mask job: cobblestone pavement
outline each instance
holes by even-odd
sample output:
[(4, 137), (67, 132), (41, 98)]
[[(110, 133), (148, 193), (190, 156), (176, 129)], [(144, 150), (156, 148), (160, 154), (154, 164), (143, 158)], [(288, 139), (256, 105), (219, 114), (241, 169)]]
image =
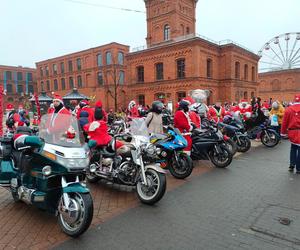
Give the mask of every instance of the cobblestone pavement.
[[(291, 174), (287, 171), (288, 165), (289, 145), (288, 141), (284, 141), (275, 148), (271, 149), (262, 146), (236, 158), (228, 169), (214, 169), (200, 176), (195, 176), (180, 187), (169, 192), (160, 203), (153, 207), (140, 205), (91, 229), (79, 239), (68, 241), (55, 247), (57, 249), (181, 249), (211, 249), (215, 250), (222, 249), (268, 249), (272, 250), (293, 249), (300, 249), (300, 201), (299, 197), (300, 183), (300, 175)], [(291, 225), (284, 225), (279, 222), (287, 223)]]
[[(45, 249), (69, 239), (59, 228), (56, 217), (48, 214), (24, 203), (14, 203), (12, 198), (10, 192), (5, 189), (0, 187), (0, 249)], [(134, 190), (125, 186), (115, 185), (107, 185), (99, 183), (90, 186), (94, 203), (94, 216), (92, 224), (92, 228), (101, 223), (127, 210), (140, 204)], [(171, 190), (179, 186), (190, 182), (191, 178), (184, 180), (178, 180), (168, 175), (167, 182), (168, 190)], [(197, 176), (213, 169), (208, 162), (202, 162), (193, 170), (193, 176)]]

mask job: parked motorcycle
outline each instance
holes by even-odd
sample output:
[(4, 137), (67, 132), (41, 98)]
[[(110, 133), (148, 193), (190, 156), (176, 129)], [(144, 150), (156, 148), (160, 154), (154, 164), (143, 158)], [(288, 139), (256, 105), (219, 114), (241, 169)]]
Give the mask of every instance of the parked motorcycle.
[[(39, 137), (34, 135), (31, 129), (27, 127), (18, 127), (15, 134), (15, 139), (7, 137), (2, 137), (0, 149), (1, 159), (0, 184), (10, 190), (15, 201), (22, 201), (57, 215), (59, 224), (62, 230), (68, 235), (72, 237), (77, 237), (86, 231), (90, 225), (93, 215), (93, 201), (89, 189), (84, 185), (85, 174), (84, 169), (89, 165), (89, 150), (79, 132), (77, 120), (70, 115), (57, 114), (56, 119), (64, 125), (54, 130), (49, 131), (48, 127), (53, 115), (44, 115), (41, 120), (41, 124), (39, 128)], [(67, 127), (71, 129), (69, 133), (65, 133)]]
[(209, 126), (205, 129), (194, 129), (192, 132), (192, 145), (191, 158), (194, 160), (210, 160), (216, 167), (223, 168), (228, 167), (232, 161), (233, 155), (231, 151), (228, 147), (224, 142), (223, 134), (219, 131), (217, 127), (213, 126)]
[[(144, 158), (151, 158), (156, 152), (155, 146), (151, 143), (149, 141), (148, 135), (141, 135), (135, 132), (131, 128), (131, 134), (128, 133), (114, 136), (111, 142), (105, 147), (97, 147), (93, 141), (89, 142), (95, 146), (92, 152), (92, 157), (87, 174), (87, 180), (92, 183), (94, 183), (101, 179), (104, 179), (116, 183), (131, 186), (136, 186), (136, 191), (141, 202), (150, 205), (152, 205), (160, 200), (163, 196), (166, 190), (166, 181), (165, 170), (162, 169), (159, 164), (153, 163), (149, 163), (145, 164)], [(117, 139), (127, 142), (119, 148), (115, 147)], [(139, 132), (143, 132), (143, 129), (137, 125)], [(135, 119), (131, 122), (133, 122), (140, 119)]]
[(159, 162), (162, 168), (169, 170), (172, 175), (176, 178), (181, 179), (187, 178), (192, 173), (193, 169), (193, 162), (191, 158), (187, 154), (183, 152), (183, 149), (187, 147), (187, 142), (185, 138), (181, 134), (179, 130), (168, 125), (166, 135), (153, 135), (149, 140), (157, 147), (156, 154), (156, 162)]

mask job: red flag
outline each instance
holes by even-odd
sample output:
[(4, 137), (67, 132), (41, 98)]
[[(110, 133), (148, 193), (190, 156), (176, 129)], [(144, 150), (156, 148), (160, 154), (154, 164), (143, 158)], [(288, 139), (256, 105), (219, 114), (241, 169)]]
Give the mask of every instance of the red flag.
[(40, 106), (38, 98), (38, 95), (36, 94), (34, 94), (35, 101), (37, 109), (38, 114), (38, 118), (39, 122), (41, 118), (41, 113)]

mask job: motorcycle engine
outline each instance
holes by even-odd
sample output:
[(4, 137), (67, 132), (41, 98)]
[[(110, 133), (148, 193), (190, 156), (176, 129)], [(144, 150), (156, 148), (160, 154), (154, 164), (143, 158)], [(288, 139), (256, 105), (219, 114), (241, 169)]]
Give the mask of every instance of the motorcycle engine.
[(118, 171), (118, 176), (121, 181), (125, 184), (130, 185), (134, 185), (136, 181), (136, 177), (138, 172), (138, 168), (137, 167), (133, 162), (129, 161), (125, 161), (119, 166)]

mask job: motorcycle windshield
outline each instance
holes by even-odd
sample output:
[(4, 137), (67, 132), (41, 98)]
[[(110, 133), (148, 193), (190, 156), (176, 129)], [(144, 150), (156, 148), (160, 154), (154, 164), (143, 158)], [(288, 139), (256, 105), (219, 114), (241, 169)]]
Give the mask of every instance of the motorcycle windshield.
[(132, 119), (132, 121), (130, 123), (130, 129), (129, 129), (132, 134), (136, 136), (140, 136), (149, 137), (149, 134), (147, 126), (144, 118), (134, 118), (136, 119)]
[(47, 114), (42, 116), (41, 121), (39, 127), (39, 136), (47, 143), (65, 147), (82, 147), (85, 142), (83, 135), (79, 129), (78, 121), (75, 117), (69, 114), (52, 113), (54, 114)]

